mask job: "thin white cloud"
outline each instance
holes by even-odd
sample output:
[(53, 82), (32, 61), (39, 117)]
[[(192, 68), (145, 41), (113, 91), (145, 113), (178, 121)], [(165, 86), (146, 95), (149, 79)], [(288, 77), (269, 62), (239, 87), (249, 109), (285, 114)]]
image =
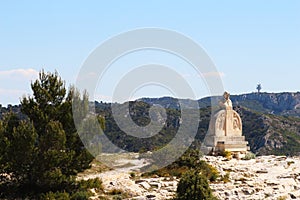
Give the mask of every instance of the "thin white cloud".
[(225, 73), (221, 72), (208, 72), (201, 74), (205, 77), (224, 77), (225, 75)]
[(18, 69), (6, 70), (0, 71), (0, 79), (7, 79), (22, 80), (29, 80), (36, 79), (38, 77), (38, 73), (39, 73), (37, 70), (33, 69), (29, 68), (31, 69)]
[(185, 78), (196, 77), (207, 77), (205, 78), (210, 77), (221, 77), (221, 78), (225, 76), (225, 73), (221, 72), (217, 72), (216, 70), (216, 72), (212, 71), (213, 72), (208, 72), (197, 74), (191, 74), (187, 73), (180, 75)]
[(29, 94), (31, 93), (30, 86), (31, 81), (36, 80), (38, 77), (38, 71), (34, 69), (28, 68), (30, 69), (24, 69), (18, 68), (20, 69), (0, 70), (0, 104), (18, 104), (20, 99), (23, 95)]

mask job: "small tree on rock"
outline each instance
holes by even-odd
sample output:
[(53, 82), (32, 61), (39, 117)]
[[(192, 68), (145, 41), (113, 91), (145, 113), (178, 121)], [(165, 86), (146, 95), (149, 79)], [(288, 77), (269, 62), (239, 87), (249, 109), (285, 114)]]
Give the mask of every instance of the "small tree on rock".
[(216, 200), (216, 199), (213, 195), (211, 190), (209, 186), (207, 178), (198, 171), (196, 170), (191, 170), (183, 175), (183, 177), (181, 178), (177, 188), (177, 192), (176, 193), (177, 195), (175, 199), (178, 200), (192, 200), (190, 199), (197, 200)]

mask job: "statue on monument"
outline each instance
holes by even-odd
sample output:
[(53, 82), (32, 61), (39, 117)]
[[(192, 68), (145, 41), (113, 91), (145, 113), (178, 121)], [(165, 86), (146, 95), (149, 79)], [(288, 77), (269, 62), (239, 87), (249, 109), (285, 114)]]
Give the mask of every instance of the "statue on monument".
[(236, 114), (232, 107), (232, 102), (229, 97), (230, 97), (230, 95), (229, 93), (225, 91), (223, 95), (224, 98), (224, 102), (220, 102), (221, 106), (224, 107), (225, 107), (225, 118), (223, 117), (222, 121), (224, 121), (224, 134), (225, 136), (232, 135), (235, 131), (233, 130), (235, 130), (234, 126), (237, 124), (236, 121), (240, 121), (240, 119), (235, 118), (236, 116)]
[(214, 151), (211, 153), (216, 153), (221, 152), (226, 150), (228, 151), (245, 153), (249, 148), (247, 145), (248, 143), (242, 135), (242, 122), (240, 117), (238, 113), (233, 109), (232, 102), (230, 99), (230, 95), (227, 91), (223, 93), (224, 100), (219, 102), (219, 105), (223, 108), (215, 114), (213, 116), (211, 119), (208, 132), (203, 142), (203, 146), (202, 151), (208, 153)]
[(224, 106), (226, 110), (232, 110), (232, 102), (229, 97), (230, 97), (230, 93), (229, 93), (225, 91), (223, 95), (223, 96), (225, 100), (224, 102), (220, 102), (220, 104), (223, 108)]

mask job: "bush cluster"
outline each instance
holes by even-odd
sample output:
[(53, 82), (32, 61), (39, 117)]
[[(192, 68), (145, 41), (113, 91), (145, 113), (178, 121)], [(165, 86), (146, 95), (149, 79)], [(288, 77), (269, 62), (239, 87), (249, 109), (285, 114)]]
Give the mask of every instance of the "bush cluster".
[(180, 181), (177, 188), (175, 200), (216, 200), (216, 197), (214, 197), (210, 188), (207, 180), (204, 174), (197, 170), (192, 170), (190, 171), (185, 173), (180, 180)]
[(245, 156), (243, 156), (245, 157), (241, 159), (245, 160), (249, 160), (257, 158), (256, 157), (256, 155), (255, 154), (251, 152), (247, 152)]

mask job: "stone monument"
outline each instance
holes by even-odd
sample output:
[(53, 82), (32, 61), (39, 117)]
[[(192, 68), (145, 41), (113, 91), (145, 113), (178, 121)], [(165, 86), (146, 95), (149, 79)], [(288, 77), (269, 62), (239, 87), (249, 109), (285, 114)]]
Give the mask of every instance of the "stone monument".
[(223, 109), (219, 111), (210, 119), (209, 129), (201, 147), (201, 151), (205, 154), (217, 155), (223, 152), (228, 151), (232, 152), (233, 154), (240, 155), (240, 154), (245, 155), (248, 150), (249, 150), (248, 143), (242, 135), (242, 121), (238, 113), (232, 109), (232, 103), (230, 99), (230, 95), (228, 92), (224, 92), (224, 101), (220, 102), (220, 105)]

